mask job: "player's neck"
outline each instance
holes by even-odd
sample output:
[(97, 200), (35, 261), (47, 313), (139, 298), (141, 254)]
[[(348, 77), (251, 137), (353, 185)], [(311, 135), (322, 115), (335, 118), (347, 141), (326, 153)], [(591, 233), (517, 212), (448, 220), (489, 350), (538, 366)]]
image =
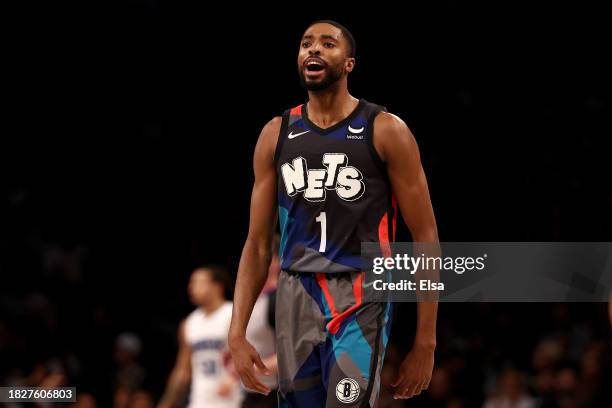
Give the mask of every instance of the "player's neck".
[(346, 118), (357, 107), (359, 100), (351, 95), (345, 86), (340, 89), (328, 89), (321, 91), (309, 91), (309, 100), (307, 103), (308, 119), (319, 127), (324, 128), (330, 127)]
[(220, 299), (216, 299), (211, 301), (211, 302), (204, 304), (200, 306), (201, 310), (207, 315), (209, 315), (213, 313), (217, 310), (225, 303), (225, 299), (221, 298)]

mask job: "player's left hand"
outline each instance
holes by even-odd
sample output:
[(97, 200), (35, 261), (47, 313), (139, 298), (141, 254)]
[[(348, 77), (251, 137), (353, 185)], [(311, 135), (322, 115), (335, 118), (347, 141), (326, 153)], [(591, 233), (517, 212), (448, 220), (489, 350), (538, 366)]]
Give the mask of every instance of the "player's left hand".
[(434, 364), (434, 351), (432, 348), (415, 346), (407, 355), (399, 367), (397, 379), (390, 385), (396, 389), (393, 397), (396, 399), (407, 399), (419, 394), (428, 388), (432, 375)]

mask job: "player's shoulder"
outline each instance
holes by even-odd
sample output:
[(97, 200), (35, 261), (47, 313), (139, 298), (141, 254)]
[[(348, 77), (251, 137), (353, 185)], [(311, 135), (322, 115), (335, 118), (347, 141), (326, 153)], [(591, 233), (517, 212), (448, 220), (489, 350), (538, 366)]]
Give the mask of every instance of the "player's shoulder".
[(274, 116), (273, 118), (268, 121), (264, 127), (265, 130), (267, 128), (272, 129), (280, 129), (280, 128), (282, 124), (282, 116)]
[(375, 131), (385, 133), (389, 133), (408, 132), (410, 131), (405, 121), (403, 120), (397, 115), (393, 113), (385, 111), (381, 111), (376, 117), (374, 121), (374, 125)]
[(233, 307), (233, 303), (230, 301), (225, 301), (223, 305), (221, 306), (221, 310), (224, 315), (228, 315), (231, 316)]
[(198, 307), (183, 319), (179, 325), (179, 338), (181, 336), (185, 339), (191, 338), (196, 328), (200, 325), (203, 318), (203, 313)]
[(261, 136), (264, 137), (266, 136), (272, 138), (277, 137), (282, 125), (282, 116), (275, 116), (266, 123), (263, 128), (261, 132)]
[(196, 308), (183, 319), (182, 324), (186, 327), (190, 326), (196, 322), (204, 317), (204, 314), (200, 308)]
[(406, 152), (416, 150), (416, 141), (411, 131), (406, 123), (398, 115), (388, 112), (380, 112), (376, 117), (373, 124), (374, 140), (375, 147), (383, 161), (386, 161), (390, 156), (399, 151)]
[(228, 327), (231, 322), (233, 307), (232, 301), (225, 301), (223, 305), (219, 308), (214, 318), (217, 323), (223, 325), (227, 325)]
[(381, 112), (376, 117), (374, 121), (373, 128), (376, 144), (383, 145), (389, 144), (393, 145), (397, 143), (411, 143), (414, 141), (414, 137), (406, 122), (397, 115), (389, 112)]
[(266, 155), (273, 155), (276, 147), (278, 137), (281, 130), (282, 122), (282, 116), (275, 116), (265, 124), (261, 131), (259, 136), (258, 145), (264, 147), (263, 152), (266, 152)]

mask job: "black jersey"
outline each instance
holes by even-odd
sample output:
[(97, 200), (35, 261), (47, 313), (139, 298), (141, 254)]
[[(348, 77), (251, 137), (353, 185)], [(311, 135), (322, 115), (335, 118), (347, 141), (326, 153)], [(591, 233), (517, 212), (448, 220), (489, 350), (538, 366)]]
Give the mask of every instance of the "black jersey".
[(309, 121), (306, 104), (300, 105), (284, 112), (275, 157), (278, 180), (278, 199), (281, 234), (280, 252), (282, 269), (298, 272), (345, 272), (361, 270), (361, 242), (377, 242), (386, 243), (393, 241), (395, 233), (396, 202), (391, 190), (385, 166), (375, 150), (373, 143), (373, 124), (375, 116), (386, 108), (361, 99), (353, 112), (343, 120), (331, 127), (323, 129)]

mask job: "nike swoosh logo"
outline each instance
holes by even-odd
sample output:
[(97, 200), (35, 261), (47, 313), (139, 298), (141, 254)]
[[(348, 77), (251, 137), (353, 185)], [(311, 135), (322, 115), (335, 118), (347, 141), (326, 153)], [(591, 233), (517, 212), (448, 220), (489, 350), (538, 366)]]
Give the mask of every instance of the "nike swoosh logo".
[(364, 127), (363, 126), (360, 128), (356, 129), (352, 128), (349, 124), (348, 129), (349, 131), (353, 133), (362, 133), (364, 131)]
[(304, 132), (293, 134), (293, 132), (290, 132), (289, 136), (288, 134), (288, 139), (292, 139), (299, 136), (309, 132), (310, 131), (306, 131)]

